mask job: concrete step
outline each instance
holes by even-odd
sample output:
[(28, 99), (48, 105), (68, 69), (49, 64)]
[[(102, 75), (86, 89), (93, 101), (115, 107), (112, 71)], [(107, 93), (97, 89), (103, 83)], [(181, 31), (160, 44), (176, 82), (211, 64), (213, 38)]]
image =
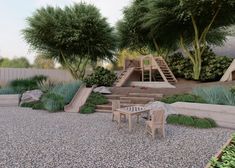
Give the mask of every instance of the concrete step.
[(119, 100), (121, 101), (119, 102), (122, 103), (130, 103), (132, 101), (130, 100), (121, 100), (119, 99), (121, 98), (117, 98), (117, 99), (108, 99), (108, 102), (111, 103), (112, 103), (113, 100)]
[(126, 95), (112, 94), (108, 95), (105, 95), (106, 98), (111, 99), (119, 99), (121, 97), (126, 96)]
[(129, 97), (120, 97), (120, 100), (130, 100), (130, 103), (136, 103), (145, 104), (151, 101), (154, 101), (154, 98), (144, 97), (133, 97), (127, 96)]
[(153, 93), (129, 93), (130, 96), (141, 97), (155, 98), (162, 98), (163, 96), (163, 94), (159, 94), (155, 93), (157, 94)]

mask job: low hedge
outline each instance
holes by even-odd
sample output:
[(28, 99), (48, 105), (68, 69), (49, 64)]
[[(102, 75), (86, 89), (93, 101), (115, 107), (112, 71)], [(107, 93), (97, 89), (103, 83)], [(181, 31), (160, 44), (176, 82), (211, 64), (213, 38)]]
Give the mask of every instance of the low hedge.
[(162, 101), (162, 102), (170, 104), (172, 103), (179, 102), (186, 102), (201, 103), (206, 103), (206, 100), (205, 100), (199, 96), (197, 96), (193, 94), (190, 94), (186, 93), (184, 94), (180, 94), (166, 97), (160, 100)]
[(80, 113), (83, 114), (87, 114), (94, 113), (95, 111), (95, 109), (96, 105), (107, 104), (108, 102), (107, 98), (103, 95), (99, 93), (95, 93), (93, 92), (89, 97), (86, 102), (84, 106), (80, 109)]
[(216, 127), (216, 122), (214, 120), (206, 118), (201, 118), (189, 116), (173, 114), (171, 115), (169, 115), (166, 120), (168, 124), (182, 125), (186, 126), (190, 126), (198, 128), (211, 128)]

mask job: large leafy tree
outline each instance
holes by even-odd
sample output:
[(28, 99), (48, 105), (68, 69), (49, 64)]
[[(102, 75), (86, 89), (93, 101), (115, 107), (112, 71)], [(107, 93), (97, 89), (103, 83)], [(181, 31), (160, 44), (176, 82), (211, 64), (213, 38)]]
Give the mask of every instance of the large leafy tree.
[(83, 78), (84, 77), (87, 64), (100, 60), (113, 59), (116, 44), (115, 40), (115, 36), (113, 32), (113, 28), (109, 25), (104, 17), (102, 17), (98, 9), (95, 6), (82, 3), (72, 5), (64, 8), (54, 7), (49, 7), (38, 9), (32, 16), (27, 19), (28, 23), (28, 27), (23, 30), (24, 37), (31, 47), (37, 51), (48, 55), (60, 63), (69, 70), (75, 79)]
[[(162, 38), (167, 37), (173, 40), (168, 42), (179, 43), (185, 54), (191, 61), (193, 65), (193, 79), (198, 80), (201, 72), (202, 56), (208, 44), (221, 45), (226, 39), (226, 28), (234, 24), (235, 22), (235, 0), (149, 0), (148, 3), (149, 11), (144, 17), (144, 28), (149, 29), (153, 36), (157, 36)], [(190, 48), (194, 50), (194, 52), (190, 52)]]
[(171, 43), (172, 39), (170, 35), (166, 36), (163, 38), (155, 33), (154, 31), (147, 26), (145, 26), (145, 21), (144, 19), (151, 9), (149, 7), (149, 0), (134, 0), (130, 6), (125, 8), (123, 14), (124, 12), (124, 18), (117, 23), (117, 28), (119, 36), (120, 45), (118, 46), (122, 49), (127, 48), (131, 50), (137, 51), (142, 54), (147, 54), (151, 52), (155, 52), (159, 55), (164, 56), (168, 54), (168, 53), (176, 48), (176, 44), (172, 42)]

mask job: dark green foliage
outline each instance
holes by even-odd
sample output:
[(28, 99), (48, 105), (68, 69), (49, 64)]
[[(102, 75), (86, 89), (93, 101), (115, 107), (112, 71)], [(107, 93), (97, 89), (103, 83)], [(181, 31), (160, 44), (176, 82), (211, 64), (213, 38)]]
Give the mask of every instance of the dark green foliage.
[(61, 96), (54, 93), (47, 93), (45, 94), (44, 94), (41, 100), (44, 106), (45, 110), (48, 110), (50, 112), (56, 112), (62, 110), (63, 110), (63, 109), (65, 105), (64, 98)]
[(186, 102), (201, 103), (206, 103), (206, 101), (202, 98), (198, 96), (192, 94), (188, 94), (187, 93), (183, 94), (175, 95), (167, 97), (166, 97), (160, 100), (162, 101), (162, 102), (170, 104), (172, 103), (179, 102)]
[(84, 77), (86, 68), (88, 63), (95, 62), (99, 60), (113, 60), (116, 47), (116, 36), (113, 29), (95, 6), (84, 3), (75, 3), (72, 5), (63, 7), (65, 8), (47, 6), (36, 10), (31, 17), (27, 18), (28, 26), (22, 31), (26, 40), (33, 49), (48, 56), (48, 57), (57, 61), (65, 68), (69, 70), (75, 79), (79, 79)]
[(109, 70), (102, 67), (99, 67), (95, 68), (94, 72), (90, 75), (85, 78), (84, 81), (85, 82), (87, 86), (97, 85), (98, 86), (112, 86), (116, 79), (116, 77), (115, 73)]
[(42, 102), (40, 101), (36, 102), (30, 102), (21, 104), (21, 107), (27, 107), (37, 110), (43, 110), (44, 108), (44, 106)]
[(0, 88), (0, 94), (17, 94), (17, 92), (11, 87), (2, 87), (4, 88)]
[(200, 128), (211, 128), (212, 126), (208, 120), (199, 118), (194, 120), (195, 123), (195, 127)]
[(89, 97), (86, 102), (85, 105), (81, 108), (79, 112), (83, 114), (87, 114), (94, 113), (95, 111), (95, 106), (98, 105), (107, 104), (108, 102), (107, 98), (101, 94), (99, 93), (95, 93), (93, 92)]
[(222, 156), (219, 158), (217, 158), (213, 157), (210, 161), (212, 166), (209, 168), (234, 168), (235, 166), (235, 134), (233, 134), (231, 143), (223, 149)]
[(79, 88), (81, 84), (81, 82), (77, 81), (75, 81), (75, 82), (63, 84), (56, 85), (50, 92), (55, 94), (59, 95), (64, 98), (64, 101), (67, 105), (70, 102)]
[(188, 116), (180, 115), (179, 118), (178, 123), (179, 121), (179, 124), (187, 126), (194, 126), (194, 121), (192, 117)]
[(168, 124), (178, 124), (179, 122), (179, 116), (175, 114), (171, 114), (173, 115), (169, 115), (166, 120)]
[(85, 105), (81, 107), (80, 112), (82, 114), (90, 114), (95, 112), (95, 105), (90, 103), (86, 103)]
[(17, 93), (22, 93), (29, 90), (38, 89), (38, 83), (43, 81), (47, 79), (47, 77), (42, 75), (38, 75), (40, 76), (35, 76), (30, 78), (22, 79), (17, 79), (10, 82), (9, 87), (10, 87)]
[(171, 115), (169, 115), (166, 120), (168, 124), (182, 125), (186, 126), (190, 126), (198, 128), (212, 128), (217, 126), (215, 121), (212, 119), (205, 118), (201, 118), (189, 116), (173, 114)]
[(93, 92), (89, 97), (87, 101), (92, 104), (99, 105), (103, 104), (107, 104), (108, 102), (107, 98), (101, 94), (99, 93), (95, 93)]
[(215, 121), (213, 119), (209, 118), (205, 118), (208, 122), (209, 120), (210, 125), (213, 127), (217, 127), (217, 125)]
[[(233, 59), (225, 56), (216, 56), (214, 52), (211, 49), (207, 48), (204, 52), (202, 56), (202, 67), (201, 74), (199, 80), (203, 82), (214, 81), (218, 81), (222, 77), (224, 73), (230, 65)], [(185, 58), (181, 53), (176, 53), (176, 54), (169, 56), (167, 62), (175, 76), (187, 79), (193, 79), (193, 64), (191, 63), (189, 58)]]

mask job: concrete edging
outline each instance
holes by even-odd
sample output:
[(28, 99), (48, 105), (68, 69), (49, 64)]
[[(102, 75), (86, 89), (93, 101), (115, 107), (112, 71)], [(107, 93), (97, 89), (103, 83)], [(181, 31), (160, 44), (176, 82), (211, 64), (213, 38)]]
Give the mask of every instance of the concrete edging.
[(235, 106), (221, 105), (208, 104), (194, 103), (181, 102), (171, 104), (171, 105), (176, 111), (179, 114), (194, 116), (205, 118), (210, 118), (214, 120), (215, 120), (218, 125), (218, 126), (222, 127), (235, 129)]
[(3, 95), (0, 95), (0, 107), (15, 107), (19, 105), (19, 103), (20, 95), (18, 94), (7, 94)]

